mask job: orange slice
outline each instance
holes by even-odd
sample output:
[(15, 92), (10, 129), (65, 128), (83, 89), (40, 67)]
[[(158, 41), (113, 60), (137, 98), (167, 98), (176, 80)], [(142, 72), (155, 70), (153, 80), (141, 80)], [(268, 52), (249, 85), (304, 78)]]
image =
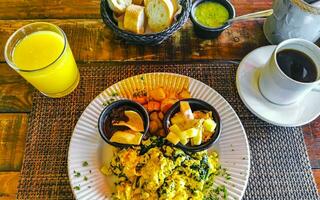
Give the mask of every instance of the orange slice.
[(143, 132), (144, 130), (143, 121), (140, 115), (136, 112), (131, 110), (127, 110), (126, 112), (125, 110), (125, 115), (130, 119), (127, 122), (121, 121), (114, 123), (113, 124), (113, 125), (118, 126), (126, 126), (132, 130), (138, 132)]
[(116, 131), (112, 136), (110, 140), (112, 142), (114, 142), (124, 144), (128, 144), (139, 145), (142, 139), (143, 134), (139, 133), (141, 132), (136, 132), (131, 130), (127, 130), (125, 131)]

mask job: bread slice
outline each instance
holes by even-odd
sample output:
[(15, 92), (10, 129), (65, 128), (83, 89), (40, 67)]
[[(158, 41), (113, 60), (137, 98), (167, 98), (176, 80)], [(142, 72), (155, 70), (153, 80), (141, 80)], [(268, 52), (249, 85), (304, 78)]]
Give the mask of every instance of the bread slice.
[(171, 0), (171, 1), (173, 5), (174, 11), (174, 15), (175, 15), (179, 8), (179, 0)]
[(133, 4), (138, 5), (142, 5), (144, 1), (145, 0), (132, 0), (133, 2)]
[(148, 0), (147, 2), (146, 9), (146, 13), (148, 17), (148, 25), (152, 31), (157, 32), (164, 30), (170, 26), (173, 18), (174, 9), (171, 0)]
[(144, 32), (145, 17), (144, 8), (143, 6), (135, 5), (131, 4), (133, 5), (128, 6), (125, 12), (124, 19), (124, 29), (138, 34), (143, 34)]
[(119, 14), (120, 14), (124, 13), (127, 7), (128, 6), (132, 4), (132, 0), (107, 0), (107, 1), (109, 5), (110, 9)]

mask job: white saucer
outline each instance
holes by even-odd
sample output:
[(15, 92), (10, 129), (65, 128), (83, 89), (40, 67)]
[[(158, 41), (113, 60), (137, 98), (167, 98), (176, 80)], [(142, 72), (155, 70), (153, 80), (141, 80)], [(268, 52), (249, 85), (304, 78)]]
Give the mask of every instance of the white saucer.
[(309, 123), (319, 116), (320, 112), (320, 92), (312, 91), (304, 98), (299, 102), (289, 105), (283, 106), (275, 104), (269, 101), (262, 96), (258, 88), (258, 79), (261, 68), (265, 65), (276, 46), (274, 45), (257, 48), (242, 59), (237, 71), (236, 80), (237, 89), (240, 97), (248, 109), (259, 118), (265, 121), (275, 125), (292, 127), (293, 126), (300, 126)]

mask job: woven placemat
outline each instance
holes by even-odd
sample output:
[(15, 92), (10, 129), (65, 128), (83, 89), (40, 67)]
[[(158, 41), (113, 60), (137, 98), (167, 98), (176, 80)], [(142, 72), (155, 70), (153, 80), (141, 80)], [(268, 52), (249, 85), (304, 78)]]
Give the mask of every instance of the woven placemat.
[(32, 111), (29, 118), (29, 126), (26, 141), (25, 155), (17, 195), (17, 199), (72, 199), (73, 197), (67, 174), (67, 156), (70, 139), (75, 125), (82, 112), (95, 96), (112, 84), (125, 78), (138, 74), (150, 72), (172, 72), (186, 75), (202, 81), (217, 90), (233, 107), (239, 116), (245, 128), (249, 140), (251, 155), (251, 169), (249, 183), (243, 199), (319, 199), (307, 155), (301, 128), (287, 128), (274, 126), (260, 120), (248, 111), (238, 96), (235, 84), (235, 79), (237, 64), (224, 62), (212, 62), (210, 63), (173, 64), (157, 63), (128, 63), (124, 64), (114, 63), (107, 64), (97, 63), (80, 65), (81, 79), (79, 86), (72, 94), (60, 99), (50, 99), (37, 92), (34, 94)]

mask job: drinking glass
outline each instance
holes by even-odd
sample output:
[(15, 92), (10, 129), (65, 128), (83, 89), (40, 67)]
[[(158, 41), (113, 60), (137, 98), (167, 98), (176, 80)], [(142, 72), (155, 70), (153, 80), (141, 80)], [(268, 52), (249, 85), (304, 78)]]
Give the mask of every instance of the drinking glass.
[(6, 43), (4, 55), (7, 63), (13, 69), (42, 93), (49, 97), (57, 98), (65, 96), (72, 92), (77, 86), (80, 79), (80, 75), (66, 36), (62, 29), (55, 25), (50, 23), (41, 22), (37, 22), (22, 27), (12, 34)]

